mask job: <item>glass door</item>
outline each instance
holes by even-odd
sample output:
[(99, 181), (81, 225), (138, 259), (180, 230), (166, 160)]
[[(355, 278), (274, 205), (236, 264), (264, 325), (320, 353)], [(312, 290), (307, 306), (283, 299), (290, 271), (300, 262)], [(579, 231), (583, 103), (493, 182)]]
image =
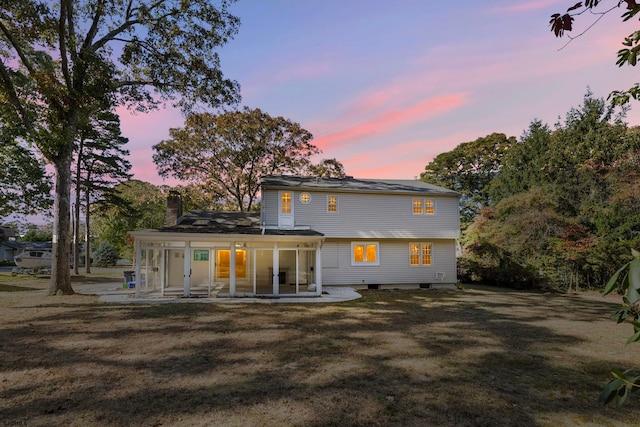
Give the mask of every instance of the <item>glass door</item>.
[(278, 294), (296, 294), (298, 289), (297, 276), (297, 249), (281, 249), (278, 254), (278, 277), (277, 275), (278, 283)]
[(273, 294), (273, 249), (255, 249), (255, 294)]

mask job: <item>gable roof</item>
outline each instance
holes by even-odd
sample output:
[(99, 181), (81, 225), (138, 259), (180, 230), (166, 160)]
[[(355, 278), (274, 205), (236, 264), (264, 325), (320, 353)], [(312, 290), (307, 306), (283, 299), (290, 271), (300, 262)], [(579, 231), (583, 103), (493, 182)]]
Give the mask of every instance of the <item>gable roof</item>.
[(266, 235), (295, 236), (323, 236), (323, 234), (313, 230), (307, 229), (302, 230), (298, 229), (285, 230), (279, 229), (262, 229), (260, 222), (260, 212), (230, 212), (214, 211), (196, 210), (188, 213), (179, 218), (177, 224), (173, 226), (162, 228), (158, 231), (167, 232), (194, 233), (223, 234)]
[(353, 177), (339, 178), (304, 177), (298, 176), (276, 175), (269, 175), (263, 177), (261, 181), (262, 188), (277, 189), (319, 190), (323, 191), (380, 193), (397, 194), (401, 193), (408, 194), (435, 195), (459, 197), (461, 195), (454, 191), (418, 180), (392, 180), (370, 179), (354, 179)]

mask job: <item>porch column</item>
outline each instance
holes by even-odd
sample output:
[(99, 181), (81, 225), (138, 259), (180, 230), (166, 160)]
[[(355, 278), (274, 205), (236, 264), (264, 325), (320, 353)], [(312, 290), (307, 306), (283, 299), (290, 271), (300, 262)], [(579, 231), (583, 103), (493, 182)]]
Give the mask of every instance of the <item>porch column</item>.
[[(150, 255), (152, 250), (147, 249), (145, 252), (145, 280), (144, 284), (145, 288), (145, 291), (148, 292), (148, 282), (149, 284), (148, 277), (150, 269), (150, 260), (151, 262)], [(139, 273), (136, 273), (136, 280), (137, 278)], [(136, 286), (137, 288), (137, 283)]]
[(163, 247), (163, 248), (159, 249), (161, 250), (160, 265), (160, 280), (161, 292), (161, 296), (165, 297), (166, 280), (167, 280), (166, 276), (167, 274), (166, 263), (166, 259), (168, 251), (168, 250)]
[(142, 260), (141, 251), (141, 245), (140, 240), (136, 239), (134, 244), (135, 260), (135, 268), (134, 266), (135, 274), (135, 296), (137, 299), (140, 295), (141, 271), (141, 258)]
[(316, 291), (318, 295), (322, 295), (322, 263), (321, 248), (321, 244), (319, 244), (315, 252), (316, 259), (315, 266), (315, 275)]
[(273, 268), (272, 287), (272, 291), (273, 295), (278, 295), (279, 293), (279, 253), (278, 244), (279, 243), (275, 242), (273, 252)]
[(232, 240), (230, 251), (230, 264), (229, 268), (230, 268), (229, 276), (230, 282), (229, 291), (231, 296), (235, 296), (236, 290), (236, 242)]
[(187, 298), (190, 294), (191, 266), (191, 252), (190, 241), (185, 241), (184, 265), (184, 291), (183, 295)]

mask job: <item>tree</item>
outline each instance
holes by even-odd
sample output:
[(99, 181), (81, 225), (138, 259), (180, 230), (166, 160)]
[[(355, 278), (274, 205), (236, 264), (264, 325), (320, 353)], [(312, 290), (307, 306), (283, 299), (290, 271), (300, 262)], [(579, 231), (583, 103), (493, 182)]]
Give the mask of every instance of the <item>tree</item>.
[(44, 225), (26, 224), (27, 231), (20, 237), (19, 241), (26, 242), (51, 242), (52, 238), (53, 224)]
[(272, 117), (258, 109), (244, 108), (240, 111), (233, 111), (217, 115), (208, 113), (194, 114), (188, 117), (183, 128), (170, 129), (171, 139), (163, 141), (153, 147), (155, 151), (153, 158), (162, 177), (172, 176), (178, 179), (202, 185), (206, 191), (220, 200), (223, 205), (242, 211), (251, 210), (260, 188), (260, 177), (271, 174), (277, 174), (334, 173), (344, 173), (341, 164), (334, 159), (326, 160), (318, 166), (313, 166), (310, 157), (321, 152), (311, 143), (312, 135), (298, 124), (282, 117)]
[(23, 144), (5, 133), (5, 129), (0, 128), (0, 179), (0, 217), (6, 216), (10, 214), (21, 214), (26, 215), (37, 214), (50, 208), (52, 203), (50, 178), (47, 174), (42, 163), (38, 159), (34, 153)]
[(128, 180), (116, 186), (113, 192), (109, 193), (107, 198), (91, 205), (96, 240), (108, 242), (117, 249), (121, 257), (129, 257), (132, 249), (127, 245), (127, 233), (132, 230), (161, 228), (164, 224), (166, 215), (166, 197), (164, 192), (158, 187), (150, 183), (137, 180)]
[(309, 176), (331, 178), (343, 178), (346, 176), (343, 164), (334, 158), (329, 159), (324, 159), (317, 164), (309, 164), (306, 171), (303, 172), (303, 175)]
[[(607, 14), (625, 5), (627, 10), (621, 16), (622, 20), (625, 22), (636, 16), (640, 11), (640, 4), (635, 0), (587, 0), (584, 2), (577, 2), (573, 6), (569, 7), (565, 13), (553, 13), (549, 22), (552, 30), (557, 38), (567, 35), (569, 42), (576, 37), (581, 36), (590, 29), (603, 17)], [(621, 67), (625, 65), (635, 66), (638, 61), (638, 53), (640, 50), (640, 29), (630, 34), (622, 43), (624, 47), (618, 51), (617, 65)], [(619, 90), (613, 91), (610, 95), (615, 105), (623, 105), (628, 103), (631, 98), (638, 100), (640, 99), (640, 84), (638, 83), (626, 90)], [(573, 25), (576, 16), (582, 15), (589, 12), (597, 18), (583, 32), (573, 37), (564, 33), (573, 31)]]
[(140, 111), (146, 111), (170, 100), (187, 112), (200, 102), (215, 107), (238, 101), (238, 84), (223, 77), (217, 52), (237, 31), (239, 20), (227, 11), (232, 0), (221, 0), (217, 6), (210, 0), (64, 0), (56, 2), (44, 0), (6, 0), (0, 8), (0, 96), (9, 115), (8, 121), (19, 126), (26, 140), (36, 145), (55, 170), (54, 231), (52, 276), (49, 293), (73, 294), (67, 257), (70, 251), (70, 209), (71, 165), (79, 128), (95, 113), (125, 104)]
[(471, 222), (479, 210), (491, 204), (489, 189), (491, 183), (501, 170), (503, 158), (510, 148), (517, 140), (513, 137), (509, 137), (501, 133), (494, 133), (473, 141), (461, 143), (451, 151), (438, 155), (425, 167), (425, 171), (421, 173), (421, 180), (460, 192), (462, 196), (460, 201), (462, 221), (464, 225)]
[(224, 206), (220, 202), (217, 196), (206, 191), (206, 190), (203, 186), (196, 184), (191, 184), (184, 186), (178, 186), (171, 188), (162, 188), (163, 192), (166, 193), (173, 191), (179, 194), (182, 201), (183, 211), (186, 212), (194, 210), (223, 210)]
[(102, 241), (98, 246), (94, 254), (94, 262), (97, 267), (107, 267), (114, 266), (118, 260), (118, 252), (116, 248), (107, 241)]
[(606, 166), (614, 162), (630, 150), (636, 150), (640, 147), (637, 139), (627, 137), (628, 130), (621, 117), (616, 115), (616, 110), (603, 99), (594, 97), (590, 90), (586, 90), (581, 107), (570, 109), (562, 123), (557, 122), (554, 132), (538, 120), (532, 121), (528, 129), (516, 143), (512, 145), (503, 160), (501, 172), (491, 184), (489, 193), (494, 202), (504, 199), (538, 186), (548, 186), (564, 214), (575, 217), (585, 210), (585, 216), (590, 216), (589, 211), (600, 209), (604, 204), (610, 190), (604, 179)]
[(510, 146), (508, 154), (503, 158), (501, 171), (491, 183), (489, 189), (489, 194), (493, 203), (497, 203), (504, 199), (523, 192), (542, 184), (548, 182), (548, 172), (546, 167), (547, 155), (550, 146), (551, 134), (549, 127), (538, 120), (534, 120), (516, 143)]
[(128, 139), (121, 136), (119, 117), (115, 114), (107, 111), (98, 113), (90, 119), (88, 126), (80, 129), (78, 144), (76, 150), (75, 180), (74, 235), (73, 255), (74, 273), (78, 275), (79, 253), (80, 219), (80, 208), (84, 203), (85, 221), (85, 272), (90, 273), (90, 254), (91, 250), (90, 227), (90, 206), (92, 202), (100, 198), (104, 199), (108, 193), (112, 192), (115, 185), (131, 177), (128, 172), (131, 168), (131, 163), (126, 159), (130, 152), (121, 147), (127, 143)]

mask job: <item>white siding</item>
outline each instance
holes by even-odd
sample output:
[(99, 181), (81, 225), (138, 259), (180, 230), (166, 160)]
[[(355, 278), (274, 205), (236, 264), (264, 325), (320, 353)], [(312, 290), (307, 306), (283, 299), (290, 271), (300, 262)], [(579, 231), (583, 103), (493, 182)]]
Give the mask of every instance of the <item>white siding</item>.
[[(328, 267), (323, 263), (322, 275), (323, 279), (323, 285), (364, 286), (373, 284), (382, 285), (452, 284), (457, 282), (455, 248), (455, 240), (451, 239), (445, 240), (389, 240), (379, 241), (380, 247), (380, 266), (351, 266), (351, 240), (341, 239), (326, 241), (322, 250), (323, 261), (326, 257), (333, 259), (337, 258), (338, 263), (337, 267)], [(411, 242), (433, 244), (432, 255), (432, 266), (409, 266), (409, 246)]]
[[(261, 219), (265, 226), (278, 226), (278, 214), (279, 208), (278, 191), (265, 191), (262, 193), (261, 206)], [(295, 193), (293, 197), (296, 197)]]
[[(309, 191), (313, 199), (307, 204), (301, 203), (299, 199), (300, 191), (295, 191), (293, 195), (296, 226), (307, 226), (322, 233), (328, 238), (345, 238), (376, 239), (389, 238), (393, 239), (412, 238), (457, 238), (459, 234), (459, 211), (458, 198), (444, 196), (367, 193), (337, 193)], [(277, 191), (265, 191), (263, 195), (263, 214), (267, 225), (277, 225)], [(418, 196), (435, 200), (436, 208), (436, 215), (413, 215), (413, 198)], [(327, 194), (338, 195), (338, 213), (327, 213)]]

